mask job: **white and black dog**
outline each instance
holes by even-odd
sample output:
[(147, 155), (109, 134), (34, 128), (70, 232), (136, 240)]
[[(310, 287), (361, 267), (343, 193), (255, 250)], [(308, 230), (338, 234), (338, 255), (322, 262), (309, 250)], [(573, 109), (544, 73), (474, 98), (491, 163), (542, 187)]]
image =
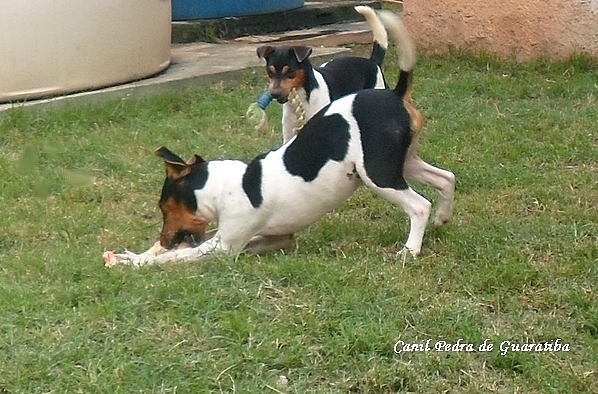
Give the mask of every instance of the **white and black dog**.
[[(394, 89), (375, 89), (363, 90), (336, 100), (315, 115), (295, 138), (280, 148), (257, 157), (248, 164), (234, 160), (205, 161), (197, 155), (187, 162), (163, 147), (155, 152), (164, 159), (167, 176), (162, 189), (159, 205), (163, 215), (163, 226), (159, 242), (143, 254), (105, 252), (104, 257), (106, 265), (124, 264), (136, 266), (157, 263), (191, 261), (216, 251), (237, 254), (244, 250), (261, 251), (288, 247), (294, 243), (292, 234), (309, 226), (350, 197), (360, 184), (365, 184), (376, 193), (404, 210), (410, 219), (410, 232), (404, 247), (399, 253), (419, 255), (431, 207), (430, 202), (409, 187), (404, 177), (430, 185), (439, 191), (440, 197), (434, 221), (439, 226), (452, 218), (455, 181), (454, 173), (431, 166), (417, 156), (417, 142), (422, 123), (421, 115), (412, 103), (410, 95), (412, 72), (415, 62), (415, 48), (399, 16), (387, 11), (381, 11), (379, 16), (398, 46), (400, 71), (398, 83)], [(218, 229), (212, 238), (205, 240), (206, 225), (211, 222), (218, 222)], [(190, 238), (201, 241), (200, 246), (175, 249)]]
[[(387, 50), (388, 42), (386, 30), (373, 9), (367, 6), (356, 6), (356, 11), (362, 14), (372, 29), (373, 37), (373, 46), (371, 55), (369, 59), (358, 57), (342, 57), (334, 59), (318, 67), (313, 67), (309, 59), (313, 49), (305, 46), (272, 46), (268, 45), (260, 46), (257, 50), (258, 58), (266, 60), (266, 69), (269, 79), (268, 96), (283, 104), (282, 128), (283, 136), (283, 143), (288, 142), (295, 134), (294, 130), (298, 122), (296, 109), (297, 103), (288, 102), (291, 93), (294, 89), (302, 107), (304, 120), (308, 120), (321, 109), (332, 101), (351, 93), (370, 88), (386, 88), (386, 84), (381, 68)], [(266, 107), (268, 102), (259, 106)]]

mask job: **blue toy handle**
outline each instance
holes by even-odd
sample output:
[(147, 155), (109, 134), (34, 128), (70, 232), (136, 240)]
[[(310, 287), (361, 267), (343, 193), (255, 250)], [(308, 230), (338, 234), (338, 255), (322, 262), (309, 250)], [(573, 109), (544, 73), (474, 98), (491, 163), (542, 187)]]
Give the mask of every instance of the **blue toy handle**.
[(268, 106), (273, 99), (272, 95), (268, 92), (270, 91), (265, 91), (259, 98), (257, 101), (257, 105), (263, 110)]

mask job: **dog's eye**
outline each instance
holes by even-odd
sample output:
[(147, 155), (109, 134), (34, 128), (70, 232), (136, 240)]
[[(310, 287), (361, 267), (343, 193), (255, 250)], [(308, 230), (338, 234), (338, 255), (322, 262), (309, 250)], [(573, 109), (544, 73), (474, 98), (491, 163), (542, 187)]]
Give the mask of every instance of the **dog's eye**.
[(285, 78), (290, 79), (294, 79), (296, 76), (296, 72), (292, 71), (290, 71), (284, 74), (284, 76)]
[(295, 78), (296, 72), (293, 70), (288, 66), (284, 66), (281, 71), (282, 75), (286, 78), (291, 79)]

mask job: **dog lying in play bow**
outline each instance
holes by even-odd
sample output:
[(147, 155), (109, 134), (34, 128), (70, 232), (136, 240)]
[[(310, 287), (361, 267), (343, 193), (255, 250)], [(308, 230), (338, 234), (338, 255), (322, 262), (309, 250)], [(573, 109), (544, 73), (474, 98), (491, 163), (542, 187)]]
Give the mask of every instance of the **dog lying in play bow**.
[[(312, 117), (297, 136), (278, 149), (258, 156), (248, 164), (234, 160), (205, 161), (196, 155), (186, 162), (164, 147), (155, 151), (164, 161), (167, 174), (158, 203), (164, 217), (159, 243), (143, 254), (105, 252), (104, 259), (107, 266), (122, 264), (137, 266), (160, 263), (193, 261), (218, 251), (234, 254), (247, 250), (258, 252), (289, 247), (294, 243), (292, 234), (306, 228), (348, 199), (362, 183), (374, 192), (402, 209), (410, 218), (410, 231), (404, 247), (398, 254), (417, 256), (420, 252), (431, 208), (430, 202), (409, 187), (405, 178), (424, 183), (438, 190), (440, 196), (434, 220), (436, 225), (442, 225), (452, 218), (455, 181), (453, 173), (427, 164), (417, 156), (417, 142), (423, 119), (411, 102), (410, 90), (415, 59), (415, 48), (399, 16), (387, 11), (382, 11), (378, 14), (399, 48), (399, 80), (394, 89), (377, 89), (363, 90), (336, 100)], [(206, 239), (206, 227), (211, 222), (218, 222), (218, 229), (211, 238)], [(197, 247), (176, 248), (189, 238), (201, 242)]]

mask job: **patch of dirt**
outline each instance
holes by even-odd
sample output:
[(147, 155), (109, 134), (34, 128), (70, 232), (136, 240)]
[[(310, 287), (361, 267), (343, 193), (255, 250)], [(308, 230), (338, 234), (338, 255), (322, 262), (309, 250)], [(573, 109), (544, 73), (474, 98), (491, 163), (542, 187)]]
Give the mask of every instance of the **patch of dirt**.
[(413, 36), (420, 51), (431, 53), (445, 53), (452, 47), (495, 54), (501, 57), (522, 61), (543, 57), (555, 60), (565, 59), (574, 54), (584, 53), (598, 58), (598, 0), (508, 0), (498, 1), (476, 0), (404, 0), (403, 9), (406, 24)]

